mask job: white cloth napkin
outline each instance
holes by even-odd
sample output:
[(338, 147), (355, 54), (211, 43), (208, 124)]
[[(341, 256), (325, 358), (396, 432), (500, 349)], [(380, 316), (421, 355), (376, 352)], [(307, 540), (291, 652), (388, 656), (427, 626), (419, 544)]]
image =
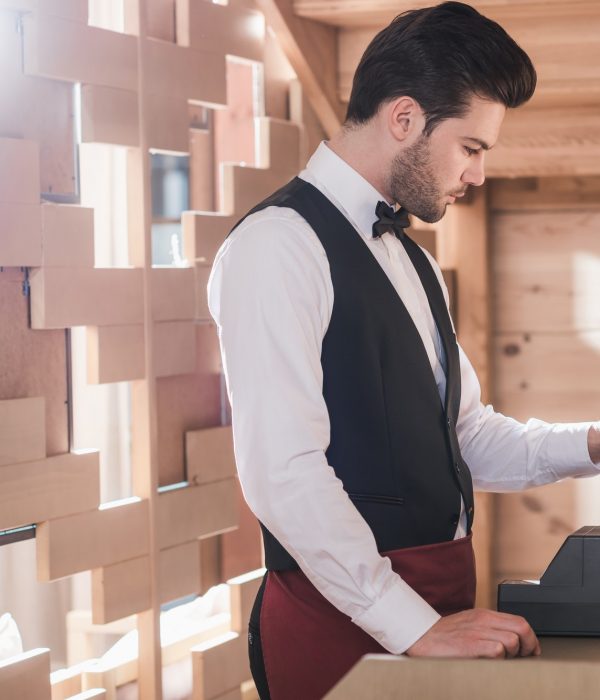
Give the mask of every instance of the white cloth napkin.
[(21, 638), (15, 621), (9, 613), (5, 613), (0, 618), (0, 661), (23, 652), (23, 647)]

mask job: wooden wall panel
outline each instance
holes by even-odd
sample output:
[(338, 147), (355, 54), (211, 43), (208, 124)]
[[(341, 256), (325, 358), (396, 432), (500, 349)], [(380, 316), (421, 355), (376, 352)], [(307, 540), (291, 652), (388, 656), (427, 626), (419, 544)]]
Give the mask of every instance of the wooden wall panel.
[(194, 269), (190, 268), (152, 268), (152, 296), (153, 320), (158, 321), (185, 320), (194, 318)]
[(36, 142), (23, 139), (0, 138), (0, 201), (13, 203), (32, 204), (39, 203), (40, 199), (39, 146)]
[(27, 525), (92, 509), (100, 504), (99, 457), (97, 450), (53, 456), (45, 459), (0, 467), (0, 477), (2, 481), (2, 488), (0, 492), (0, 530)]
[(236, 530), (221, 535), (221, 573), (224, 580), (240, 576), (245, 572), (255, 570), (263, 565), (263, 550), (261, 533), (258, 521), (245, 502), (239, 480), (236, 478), (236, 489), (239, 517), (238, 526)]
[[(600, 281), (600, 248), (597, 242), (597, 232), (600, 221), (593, 193), (598, 191), (597, 178), (585, 179), (572, 177), (543, 180), (497, 181), (492, 188), (492, 207), (494, 294), (494, 376), (496, 409), (521, 421), (534, 417), (549, 421), (564, 422), (594, 420), (598, 418), (597, 386), (600, 375), (600, 318), (595, 307)], [(523, 493), (502, 495), (497, 500), (497, 518), (496, 568), (499, 577), (539, 577), (568, 533), (583, 524), (578, 512), (582, 482), (565, 481)]]
[(247, 650), (246, 636), (232, 632), (222, 637), (197, 646), (191, 649), (194, 679), (192, 700), (215, 700), (225, 693), (239, 687), (241, 683), (251, 678)]
[(199, 212), (187, 211), (182, 214), (182, 221), (184, 256), (190, 261), (195, 261), (211, 265), (218, 250), (238, 220), (235, 216), (229, 216), (216, 212)]
[(45, 405), (43, 397), (26, 398), (0, 401), (0, 466), (16, 464), (45, 458), (46, 450)]

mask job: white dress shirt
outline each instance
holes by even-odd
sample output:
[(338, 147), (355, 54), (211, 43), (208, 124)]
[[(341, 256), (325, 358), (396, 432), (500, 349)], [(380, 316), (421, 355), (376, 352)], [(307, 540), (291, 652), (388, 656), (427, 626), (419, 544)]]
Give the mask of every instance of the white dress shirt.
[[(322, 391), (321, 345), (332, 314), (334, 295), (328, 260), (318, 237), (302, 217), (290, 208), (269, 207), (246, 218), (222, 245), (216, 257), (208, 285), (210, 311), (218, 326), (224, 370), (231, 404), (236, 461), (244, 494), (252, 511), (290, 553), (316, 588), (332, 603), (392, 653), (403, 653), (439, 619), (439, 615), (391, 569), (390, 560), (379, 555), (372, 532), (348, 497), (325, 456), (330, 440), (330, 422)], [(532, 418), (525, 425), (495, 412), (480, 402), (480, 385), (468, 359), (460, 349), (462, 392), (457, 434), (463, 457), (470, 468), (476, 490), (511, 491), (552, 482), (565, 477), (597, 474), (586, 444), (590, 423), (550, 424)], [(371, 238), (376, 204), (385, 198), (323, 142), (299, 176), (317, 187), (348, 218), (391, 281), (421, 335), (440, 393), (444, 397), (446, 380), (440, 339), (422, 284), (401, 242), (388, 232), (378, 239)], [(448, 302), (448, 294), (438, 265), (430, 258)], [(464, 507), (456, 537), (465, 535)]]

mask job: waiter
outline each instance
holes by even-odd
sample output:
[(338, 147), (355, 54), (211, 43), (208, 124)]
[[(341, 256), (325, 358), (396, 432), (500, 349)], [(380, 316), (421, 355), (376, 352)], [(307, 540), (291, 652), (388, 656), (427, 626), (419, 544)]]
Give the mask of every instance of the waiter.
[(507, 491), (545, 484), (565, 477), (597, 474), (600, 457), (600, 430), (590, 423), (562, 425), (533, 420), (523, 425), (481, 404), (478, 377), (456, 341), (448, 309), (448, 295), (438, 265), (406, 235), (408, 212), (429, 223), (440, 220), (449, 204), (484, 182), (484, 153), (495, 145), (506, 110), (525, 103), (535, 91), (536, 74), (528, 57), (500, 27), (465, 4), (450, 2), (401, 14), (374, 38), (357, 67), (345, 123), (338, 135), (320, 145), (301, 174), (250, 212), (229, 236), (217, 255), (209, 284), (209, 305), (218, 327), (231, 407), (236, 458), (244, 496), (263, 527), (267, 571), (248, 626), (251, 670), (262, 700), (312, 700), (323, 696), (365, 652), (386, 652), (416, 656), (507, 657), (541, 653), (535, 634), (523, 618), (474, 608), (475, 575), (472, 545), (473, 489)]

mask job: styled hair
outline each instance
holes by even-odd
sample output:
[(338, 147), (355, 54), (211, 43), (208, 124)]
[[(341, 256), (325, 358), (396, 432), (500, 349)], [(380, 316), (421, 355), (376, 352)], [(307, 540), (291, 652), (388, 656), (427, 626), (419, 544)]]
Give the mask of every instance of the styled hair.
[(347, 126), (362, 124), (372, 118), (383, 104), (401, 96), (409, 96), (416, 100), (423, 110), (426, 118), (425, 133), (430, 134), (439, 123), (447, 119), (465, 116), (473, 96), (504, 104), (508, 108), (516, 108), (531, 98), (536, 86), (536, 72), (528, 56), (499, 24), (485, 17), (472, 7), (460, 2), (445, 2), (437, 6), (407, 11), (399, 15), (372, 40), (362, 57), (355, 73), (346, 118)]

